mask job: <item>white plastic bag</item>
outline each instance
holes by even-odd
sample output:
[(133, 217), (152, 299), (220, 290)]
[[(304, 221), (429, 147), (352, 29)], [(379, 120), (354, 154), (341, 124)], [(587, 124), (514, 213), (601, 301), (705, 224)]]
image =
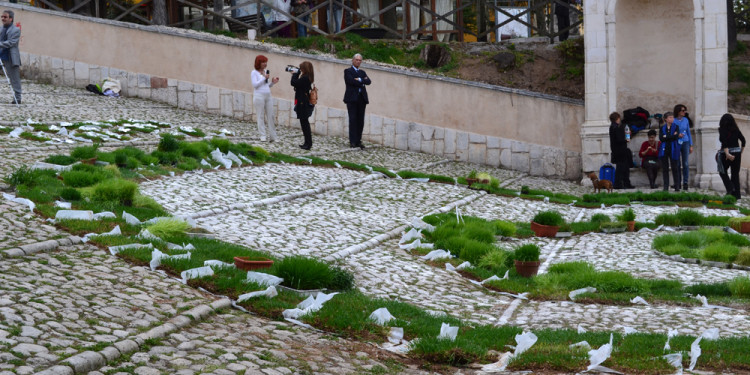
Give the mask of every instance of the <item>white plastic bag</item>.
[(389, 342), (393, 344), (400, 344), (403, 338), (403, 328), (401, 327), (391, 327), (388, 338)]
[(410, 230), (403, 235), (399, 242), (400, 244), (408, 242), (413, 240), (422, 238), (423, 236), (421, 233), (421, 229), (411, 228)]
[(195, 268), (191, 269), (181, 272), (181, 276), (183, 284), (186, 284), (188, 280), (201, 277), (210, 276), (214, 274), (213, 269), (209, 266), (205, 266), (203, 267)]
[(391, 320), (395, 318), (395, 317), (391, 315), (387, 308), (383, 307), (373, 311), (369, 317), (370, 320), (374, 320), (376, 324), (383, 326)]
[(587, 288), (583, 288), (572, 291), (569, 293), (569, 297), (571, 300), (575, 300), (575, 297), (581, 294), (586, 293), (594, 293), (596, 292), (596, 288), (592, 287), (585, 287)]
[(141, 225), (141, 221), (139, 220), (134, 216), (124, 211), (123, 210), (122, 217), (126, 222), (127, 224), (137, 226)]
[(453, 258), (452, 254), (448, 251), (440, 249), (436, 250), (434, 250), (430, 252), (424, 256), (421, 257), (422, 260), (433, 260), (445, 258)]
[(638, 304), (649, 305), (649, 304), (646, 300), (639, 296), (637, 296), (630, 300), (631, 303)]
[(451, 341), (455, 341), (459, 328), (460, 327), (453, 327), (446, 323), (442, 323), (440, 331), (440, 333), (437, 338), (440, 339), (447, 339)]
[(153, 245), (149, 243), (147, 244), (141, 244), (135, 243), (137, 244), (132, 244), (108, 247), (108, 251), (109, 250), (111, 255), (115, 255), (124, 250), (129, 249), (135, 249), (140, 248), (153, 249)]
[(697, 361), (701, 354), (700, 342), (703, 336), (699, 336), (691, 345), (690, 358), (690, 362), (689, 371), (693, 371), (697, 363)]
[(93, 211), (87, 210), (58, 210), (55, 216), (55, 220), (68, 219), (81, 220), (85, 220), (89, 221), (94, 220), (94, 216)]
[(273, 286), (269, 286), (268, 288), (262, 291), (257, 291), (244, 294), (238, 296), (237, 302), (241, 302), (251, 298), (262, 296), (266, 296), (267, 297), (272, 298), (278, 295), (277, 289)]
[(515, 336), (515, 340), (517, 344), (514, 352), (513, 357), (517, 357), (518, 356), (530, 348), (534, 344), (536, 343), (538, 339), (536, 335), (531, 332), (523, 332), (523, 333)]
[(264, 273), (257, 272), (251, 271), (247, 271), (247, 282), (253, 282), (257, 283), (262, 286), (275, 286), (280, 284), (284, 279), (276, 276)]
[(611, 356), (613, 346), (612, 344), (614, 335), (610, 334), (610, 339), (609, 343), (603, 345), (599, 348), (594, 350), (589, 351), (588, 355), (589, 355), (590, 364), (587, 369), (587, 371), (591, 371), (593, 369), (598, 367)]
[(670, 339), (673, 337), (678, 335), (678, 331), (674, 329), (669, 329), (668, 332), (668, 338), (666, 342), (664, 347), (664, 351), (666, 351), (671, 350), (670, 343)]

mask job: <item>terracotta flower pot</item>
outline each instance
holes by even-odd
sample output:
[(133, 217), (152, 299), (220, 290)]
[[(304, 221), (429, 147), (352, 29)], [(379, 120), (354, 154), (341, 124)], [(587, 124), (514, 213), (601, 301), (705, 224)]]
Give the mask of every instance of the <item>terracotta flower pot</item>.
[(470, 188), (473, 184), (478, 182), (479, 180), (475, 178), (466, 178), (467, 183)]
[(540, 264), (540, 261), (521, 261), (515, 260), (514, 263), (516, 272), (523, 277), (529, 278), (537, 275)]
[(539, 237), (555, 237), (560, 226), (551, 226), (539, 224), (532, 221), (531, 224), (531, 230), (534, 231), (535, 235)]
[(271, 267), (273, 264), (273, 260), (268, 259), (264, 258), (252, 259), (251, 261), (250, 257), (245, 256), (243, 257), (234, 257), (234, 263), (237, 268), (246, 271)]
[(627, 231), (632, 232), (635, 230), (635, 221), (627, 221)]
[(731, 228), (741, 233), (750, 233), (750, 222), (740, 222), (739, 224), (734, 224)]

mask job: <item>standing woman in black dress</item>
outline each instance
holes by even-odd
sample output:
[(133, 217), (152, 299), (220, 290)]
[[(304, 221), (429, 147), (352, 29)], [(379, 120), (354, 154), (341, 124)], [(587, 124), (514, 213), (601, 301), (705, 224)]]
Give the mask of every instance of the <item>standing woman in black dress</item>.
[[(732, 195), (739, 199), (741, 198), (740, 180), (739, 174), (741, 161), (741, 155), (744, 150), (746, 144), (746, 140), (738, 127), (734, 118), (731, 114), (724, 114), (720, 120), (719, 127), (719, 139), (721, 143), (721, 149), (720, 160), (723, 166), (723, 174), (720, 170), (720, 176), (727, 190), (727, 193)], [(728, 175), (731, 169), (731, 177)]]
[(306, 150), (310, 150), (312, 146), (311, 127), (309, 122), (309, 118), (313, 112), (314, 106), (310, 104), (309, 93), (314, 82), (314, 71), (313, 66), (308, 60), (301, 63), (298, 71), (292, 74), (291, 84), (295, 89), (295, 102), (294, 109), (300, 122), (304, 138), (304, 143), (299, 147)]

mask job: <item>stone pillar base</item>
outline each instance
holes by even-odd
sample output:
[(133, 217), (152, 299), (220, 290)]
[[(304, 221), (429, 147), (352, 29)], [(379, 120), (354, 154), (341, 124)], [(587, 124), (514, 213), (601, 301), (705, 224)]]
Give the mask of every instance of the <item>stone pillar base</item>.
[(724, 185), (718, 173), (705, 173), (701, 174), (696, 174), (694, 182), (700, 189), (708, 189), (713, 190), (722, 195), (726, 193)]

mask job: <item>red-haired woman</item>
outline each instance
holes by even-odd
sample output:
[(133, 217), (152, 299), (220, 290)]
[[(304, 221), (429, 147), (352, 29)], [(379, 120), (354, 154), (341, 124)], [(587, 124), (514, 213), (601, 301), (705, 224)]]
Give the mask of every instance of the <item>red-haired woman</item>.
[(278, 77), (271, 78), (269, 70), (267, 69), (268, 59), (262, 55), (258, 55), (255, 60), (254, 69), (251, 74), (251, 80), (254, 91), (253, 103), (256, 111), (257, 117), (258, 131), (260, 135), (260, 141), (264, 142), (268, 140), (272, 142), (277, 140), (277, 136), (274, 123), (273, 103), (270, 88), (279, 81)]

